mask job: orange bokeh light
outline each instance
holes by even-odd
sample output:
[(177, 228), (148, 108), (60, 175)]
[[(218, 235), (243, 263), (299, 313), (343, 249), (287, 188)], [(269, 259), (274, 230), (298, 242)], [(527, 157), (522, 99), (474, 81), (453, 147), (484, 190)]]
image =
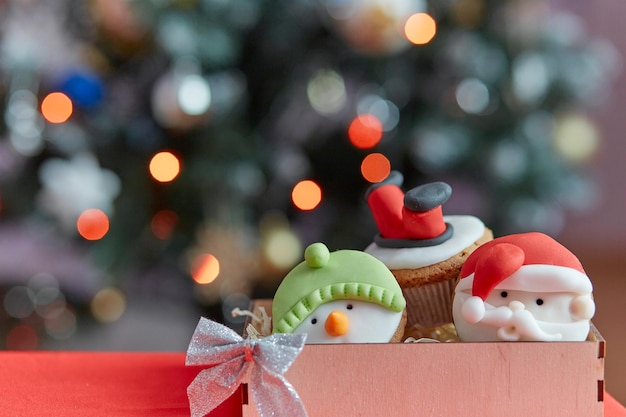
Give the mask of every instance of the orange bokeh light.
[(98, 209), (87, 209), (78, 217), (77, 224), (77, 230), (82, 237), (88, 240), (99, 240), (105, 236), (109, 229), (109, 218), (104, 212)]
[(219, 276), (220, 270), (220, 264), (217, 258), (211, 254), (203, 254), (196, 257), (191, 266), (191, 275), (195, 282), (199, 284), (210, 284)]
[(154, 179), (160, 182), (169, 182), (175, 179), (180, 172), (180, 161), (172, 152), (164, 151), (154, 155), (150, 161), (149, 168), (150, 173)]
[(381, 122), (374, 116), (370, 114), (364, 114), (358, 116), (353, 119), (348, 129), (348, 136), (351, 143), (356, 147), (362, 149), (371, 148), (378, 144), (382, 137), (383, 131)]
[(416, 13), (408, 18), (405, 24), (405, 36), (410, 42), (416, 45), (424, 45), (431, 41), (435, 36), (437, 29), (435, 20), (428, 13)]
[(161, 210), (155, 214), (152, 218), (151, 223), (151, 229), (154, 235), (159, 239), (164, 240), (168, 239), (171, 235), (178, 220), (178, 215), (171, 210)]
[(380, 153), (373, 153), (366, 156), (363, 160), (361, 166), (361, 172), (363, 177), (368, 181), (372, 183), (376, 183), (382, 181), (390, 174), (391, 168), (391, 164), (387, 157)]
[(63, 93), (55, 92), (47, 95), (43, 100), (41, 104), (41, 111), (43, 116), (48, 122), (57, 124), (67, 121), (72, 114), (73, 110), (73, 105), (71, 99)]
[(321, 189), (319, 185), (313, 181), (309, 180), (303, 180), (295, 185), (292, 191), (292, 200), (295, 206), (301, 210), (311, 210), (317, 207), (321, 201), (322, 195)]

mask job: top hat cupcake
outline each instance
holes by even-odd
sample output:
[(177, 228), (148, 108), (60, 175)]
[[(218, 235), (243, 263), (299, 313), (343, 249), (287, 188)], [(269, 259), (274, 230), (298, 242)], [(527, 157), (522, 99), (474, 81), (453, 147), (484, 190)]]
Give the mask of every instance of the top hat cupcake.
[(452, 295), (462, 266), (467, 256), (483, 243), (493, 239), (493, 234), (479, 218), (467, 215), (443, 215), (442, 205), (448, 200), (452, 191), (450, 186), (443, 182), (434, 182), (418, 186), (404, 193), (401, 187), (404, 177), (394, 170), (387, 179), (370, 187), (366, 194), (366, 199), (379, 231), (365, 251), (380, 260), (391, 270), (403, 291), (407, 304), (408, 321), (407, 328), (417, 325), (428, 328), (452, 322)]

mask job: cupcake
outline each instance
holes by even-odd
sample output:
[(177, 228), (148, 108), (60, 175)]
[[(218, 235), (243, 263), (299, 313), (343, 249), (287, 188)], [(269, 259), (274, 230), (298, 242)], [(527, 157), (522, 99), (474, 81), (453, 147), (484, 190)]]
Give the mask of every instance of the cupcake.
[(385, 265), (372, 256), (361, 251), (351, 250), (338, 250), (331, 253), (323, 243), (314, 243), (305, 249), (305, 260), (298, 265), (287, 274), (276, 291), (272, 305), (273, 333), (306, 333), (308, 344), (323, 343), (375, 343), (400, 342), (403, 336), (406, 322), (405, 301), (400, 287)]
[(593, 286), (577, 257), (554, 239), (542, 233), (532, 232), (503, 236), (485, 244), (471, 255), (463, 266), (456, 289), (453, 304), (454, 323), (461, 341), (583, 341), (587, 339), (590, 329), (590, 320), (596, 311), (592, 293)]
[(404, 178), (399, 172), (393, 171), (387, 179), (370, 187), (367, 192), (366, 199), (378, 228), (379, 233), (365, 251), (383, 262), (392, 272), (401, 288), (407, 302), (408, 328), (412, 326), (433, 327), (452, 322), (452, 296), (462, 266), (466, 258), (482, 244), (493, 239), (493, 234), (478, 217), (466, 215), (443, 215), (442, 206), (451, 195), (451, 187), (443, 182), (433, 182), (416, 187), (404, 193), (400, 187)]

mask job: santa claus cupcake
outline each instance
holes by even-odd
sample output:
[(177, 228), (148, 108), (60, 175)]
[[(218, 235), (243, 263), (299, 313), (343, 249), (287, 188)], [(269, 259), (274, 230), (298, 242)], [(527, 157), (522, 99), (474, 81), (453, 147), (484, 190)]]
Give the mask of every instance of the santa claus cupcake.
[(454, 324), (461, 341), (583, 341), (587, 339), (590, 328), (590, 320), (596, 311), (592, 295), (592, 284), (575, 255), (552, 238), (542, 233), (524, 233), (500, 237), (478, 248), (467, 260), (462, 270), (459, 283), (456, 287), (453, 305)]
[(380, 232), (365, 251), (383, 262), (391, 271), (400, 285), (407, 303), (408, 320), (407, 329), (415, 325), (429, 328), (452, 322), (452, 294), (462, 266), (467, 256), (483, 243), (493, 239), (492, 233), (479, 218), (467, 215), (443, 215), (442, 205), (451, 196), (451, 187), (442, 181), (421, 185), (404, 193), (400, 187), (404, 177), (394, 170), (385, 181), (371, 186), (366, 195), (366, 199)]

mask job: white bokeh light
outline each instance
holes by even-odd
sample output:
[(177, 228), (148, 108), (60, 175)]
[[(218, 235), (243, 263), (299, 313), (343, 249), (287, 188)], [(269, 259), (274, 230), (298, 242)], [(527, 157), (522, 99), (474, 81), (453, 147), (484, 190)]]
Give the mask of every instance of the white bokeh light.
[(180, 82), (178, 90), (178, 102), (180, 107), (183, 112), (189, 115), (200, 115), (206, 112), (209, 108), (211, 104), (211, 91), (208, 83), (205, 79), (198, 75), (187, 75)]
[(480, 114), (487, 108), (490, 103), (490, 95), (487, 86), (481, 81), (475, 78), (469, 78), (462, 81), (457, 87), (455, 94), (457, 102), (460, 108), (467, 113), (472, 114)]

